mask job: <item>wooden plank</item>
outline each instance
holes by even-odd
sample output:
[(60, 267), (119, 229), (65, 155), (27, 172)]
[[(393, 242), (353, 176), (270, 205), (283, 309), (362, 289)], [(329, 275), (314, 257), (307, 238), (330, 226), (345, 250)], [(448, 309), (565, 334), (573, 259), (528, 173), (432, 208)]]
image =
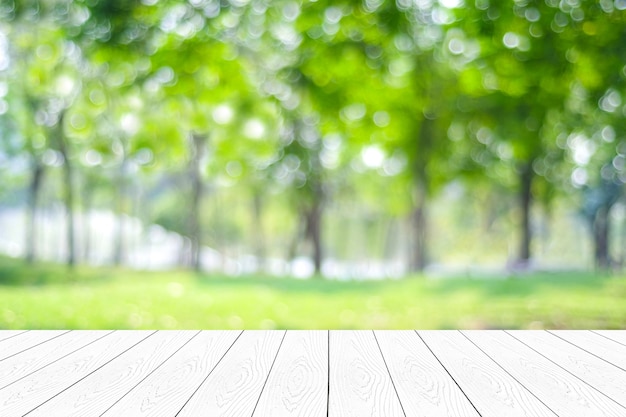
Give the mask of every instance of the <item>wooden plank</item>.
[(626, 416), (626, 343), (626, 332), (600, 331), (490, 331), (480, 332), (332, 331), (320, 331), (172, 332), (34, 331), (9, 333), (0, 331), (0, 347), (4, 346), (10, 354), (0, 361), (0, 416), (40, 415), (45, 416), (198, 416), (343, 416), (465, 416), (469, 417), (532, 416)]
[(135, 348), (128, 350), (98, 370), (34, 410), (28, 415), (45, 417), (55, 415), (67, 417), (99, 416), (116, 402), (198, 333), (197, 331), (160, 331), (148, 338)]
[(110, 361), (123, 352), (150, 336), (152, 332), (126, 331), (116, 331), (106, 336), (84, 348), (0, 390), (0, 416), (13, 416), (22, 415), (31, 410), (50, 398), (68, 388)]
[(39, 331), (32, 331), (24, 333), (15, 337), (8, 338), (0, 342), (0, 361), (41, 344), (60, 336), (69, 332), (66, 330), (41, 330)]
[(375, 331), (375, 335), (397, 391), (403, 408), (407, 415), (418, 417), (450, 417), (454, 416), (475, 417), (480, 416), (447, 372), (416, 333), (411, 331)]
[(541, 355), (503, 331), (469, 331), (464, 333), (487, 354), (557, 414), (563, 416), (600, 416), (623, 417), (626, 413), (626, 409), (561, 368)]
[(419, 331), (418, 333), (426, 344), (458, 384), (478, 411), (482, 417), (529, 417), (554, 417), (555, 414), (522, 386), (513, 378), (458, 331)]
[(326, 417), (327, 409), (328, 379), (328, 331), (287, 331), (279, 353), (253, 415), (257, 417), (264, 417), (268, 416), (277, 417)]
[(0, 389), (12, 383), (31, 374), (60, 359), (109, 334), (112, 331), (72, 331), (55, 338), (24, 351), (0, 362)]
[(594, 330), (593, 332), (602, 336), (606, 338), (610, 339), (619, 343), (626, 346), (626, 331), (620, 330)]
[(103, 416), (154, 417), (171, 417), (177, 413), (209, 374), (241, 333), (240, 331), (203, 331), (179, 350), (158, 369), (141, 382), (103, 414)]
[(330, 363), (328, 416), (346, 417), (383, 416), (389, 417), (404, 416), (404, 412), (377, 344), (372, 331), (330, 331), (329, 356)]
[(205, 416), (236, 417), (252, 415), (284, 336), (285, 331), (245, 331), (198, 389), (193, 395), (177, 416)]
[(22, 334), (28, 331), (29, 330), (0, 330), (0, 341), (14, 337), (20, 334)]
[(561, 367), (603, 393), (622, 406), (626, 407), (626, 372), (545, 331), (508, 331), (511, 335)]
[(586, 330), (560, 330), (558, 331), (549, 331), (554, 335), (563, 339), (594, 355), (626, 371), (626, 346), (615, 341), (604, 337), (596, 333)]

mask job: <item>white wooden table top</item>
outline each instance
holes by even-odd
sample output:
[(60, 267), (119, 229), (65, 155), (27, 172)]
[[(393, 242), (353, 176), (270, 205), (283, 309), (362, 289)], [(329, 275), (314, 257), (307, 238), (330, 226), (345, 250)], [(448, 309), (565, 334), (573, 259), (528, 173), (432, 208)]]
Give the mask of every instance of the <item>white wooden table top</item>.
[(450, 416), (476, 417), (557, 416), (565, 417), (626, 416), (626, 331), (195, 331), (0, 331), (0, 417), (24, 416), (68, 417), (73, 416), (233, 416), (370, 417), (421, 416), (425, 417)]

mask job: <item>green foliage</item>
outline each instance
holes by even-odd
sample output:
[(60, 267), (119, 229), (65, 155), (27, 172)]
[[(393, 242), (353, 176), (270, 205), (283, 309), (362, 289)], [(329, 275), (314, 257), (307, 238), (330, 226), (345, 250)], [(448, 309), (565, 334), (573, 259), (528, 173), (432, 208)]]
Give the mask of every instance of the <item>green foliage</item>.
[[(264, 190), (285, 192), (294, 218), (337, 200), (358, 201), (382, 216), (405, 216), (423, 206), (449, 184), (459, 180), (481, 193), (485, 186), (509, 195), (518, 191), (524, 171), (532, 174), (531, 196), (548, 206), (557, 195), (597, 187), (609, 180), (618, 190), (626, 182), (624, 136), (626, 14), (620, 1), (584, 2), (532, 1), (505, 3), (477, 1), (449, 8), (444, 2), (374, 1), (211, 1), (0, 0), (0, 159), (24, 159), (22, 172), (1, 168), (4, 185), (43, 166), (54, 169), (73, 164), (73, 182), (117, 196), (135, 179), (187, 176), (197, 151), (190, 137), (202, 137), (201, 189), (236, 187), (243, 196), (258, 196)], [(156, 204), (152, 219), (183, 233), (186, 221), (176, 200), (189, 198), (186, 186)], [(224, 234), (236, 236), (235, 227), (223, 226)], [(206, 224), (217, 223), (205, 214)]]

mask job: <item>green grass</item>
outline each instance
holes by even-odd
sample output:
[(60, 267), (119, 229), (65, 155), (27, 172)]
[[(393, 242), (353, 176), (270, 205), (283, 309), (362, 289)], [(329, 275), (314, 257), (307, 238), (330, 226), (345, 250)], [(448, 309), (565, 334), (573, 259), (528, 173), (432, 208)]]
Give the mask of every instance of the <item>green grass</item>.
[(182, 271), (159, 273), (104, 269), (80, 268), (73, 272), (55, 264), (26, 268), (21, 261), (0, 258), (0, 328), (142, 329), (227, 329), (232, 328), (261, 329), (400, 329), (507, 328), (516, 329), (539, 328), (626, 328), (626, 279), (622, 277), (602, 277), (589, 274), (540, 274), (508, 279), (429, 279), (417, 277), (394, 281), (360, 282), (343, 282), (320, 280), (297, 280), (289, 278), (201, 276)]

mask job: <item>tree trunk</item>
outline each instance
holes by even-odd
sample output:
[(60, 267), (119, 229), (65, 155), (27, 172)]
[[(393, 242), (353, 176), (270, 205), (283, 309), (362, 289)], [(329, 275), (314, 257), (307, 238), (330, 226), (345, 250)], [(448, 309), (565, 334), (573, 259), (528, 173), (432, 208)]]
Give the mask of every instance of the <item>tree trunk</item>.
[(299, 246), (300, 242), (306, 239), (306, 233), (308, 220), (305, 212), (303, 208), (300, 208), (297, 217), (294, 232), (288, 244), (287, 249), (286, 257), (289, 262), (293, 261), (298, 253)]
[(66, 262), (69, 267), (73, 267), (77, 263), (75, 233), (75, 218), (74, 201), (75, 199), (73, 185), (73, 167), (70, 160), (62, 128), (63, 120), (63, 114), (62, 112), (59, 122), (58, 140), (59, 150), (63, 158), (64, 196), (64, 203), (66, 208), (67, 218), (67, 224), (66, 234), (68, 254)]
[(520, 182), (519, 197), (519, 201), (521, 212), (520, 227), (521, 236), (518, 261), (521, 265), (526, 266), (531, 258), (531, 243), (532, 239), (531, 220), (532, 194), (532, 182), (533, 178), (532, 161), (530, 161), (522, 166), (519, 176)]
[(604, 205), (597, 212), (593, 223), (594, 243), (594, 255), (596, 267), (604, 270), (609, 269), (611, 265), (611, 261), (609, 253), (609, 242), (610, 234), (609, 219), (610, 207)]
[(386, 264), (390, 264), (395, 263), (397, 253), (398, 235), (395, 225), (395, 219), (391, 216), (386, 219), (385, 225), (384, 239), (383, 252), (383, 258)]
[(114, 237), (113, 262), (114, 266), (121, 266), (125, 261), (125, 239), (124, 235), (125, 231), (125, 211), (127, 191), (127, 181), (126, 174), (128, 161), (127, 160), (127, 152), (124, 147), (120, 169), (118, 174), (117, 183), (115, 207), (115, 211), (116, 231)]
[(429, 156), (432, 150), (434, 135), (434, 124), (435, 116), (432, 115), (423, 119), (420, 125), (416, 140), (414, 171), (415, 188), (413, 197), (414, 207), (411, 218), (413, 233), (413, 237), (410, 260), (410, 269), (414, 272), (423, 272), (428, 263), (427, 238), (427, 227), (428, 223), (427, 214), (427, 203), (429, 192), (429, 177), (427, 165)]
[(82, 258), (88, 265), (91, 261), (91, 253), (92, 249), (91, 240), (91, 211), (92, 207), (93, 193), (91, 184), (84, 184), (82, 199), (83, 197), (83, 253)]
[(322, 203), (316, 199), (306, 214), (307, 218), (307, 234), (312, 244), (313, 252), (313, 259), (315, 275), (320, 277), (323, 255), (321, 239)]
[(428, 260), (427, 247), (427, 193), (425, 181), (422, 179), (418, 179), (418, 183), (415, 192), (414, 204), (414, 209), (412, 214), (413, 242), (411, 270), (415, 272), (423, 272), (427, 265)]
[(184, 268), (188, 268), (190, 264), (189, 256), (191, 251), (190, 246), (190, 240), (188, 237), (181, 235), (181, 242), (180, 249), (178, 255), (178, 263), (179, 267)]
[(484, 217), (482, 226), (484, 234), (488, 234), (492, 232), (495, 223), (498, 219), (498, 211), (495, 200), (498, 196), (494, 193), (490, 193), (479, 203), (483, 205), (482, 208)]
[(203, 186), (201, 172), (201, 161), (204, 155), (205, 141), (204, 136), (193, 133), (190, 138), (190, 149), (189, 176), (191, 184), (191, 200), (189, 217), (188, 222), (188, 233), (190, 241), (190, 266), (196, 271), (201, 271), (201, 234), (200, 207), (202, 199)]
[(25, 258), (28, 264), (32, 264), (36, 257), (36, 244), (37, 240), (36, 225), (36, 217), (40, 194), (44, 173), (44, 167), (38, 159), (33, 155), (33, 167), (31, 180), (28, 191), (28, 206), (26, 224), (25, 246), (26, 250)]
[(265, 236), (264, 232), (262, 211), (263, 209), (263, 199), (260, 190), (255, 190), (253, 197), (253, 220), (254, 224), (253, 227), (255, 232), (254, 235), (254, 241), (255, 253), (257, 260), (257, 270), (261, 271), (265, 271), (266, 265), (266, 260), (267, 252)]
[(626, 226), (625, 228), (626, 219), (622, 219), (620, 223), (620, 241), (621, 239), (620, 246), (620, 252), (619, 267), (620, 271), (623, 271), (626, 259)]

